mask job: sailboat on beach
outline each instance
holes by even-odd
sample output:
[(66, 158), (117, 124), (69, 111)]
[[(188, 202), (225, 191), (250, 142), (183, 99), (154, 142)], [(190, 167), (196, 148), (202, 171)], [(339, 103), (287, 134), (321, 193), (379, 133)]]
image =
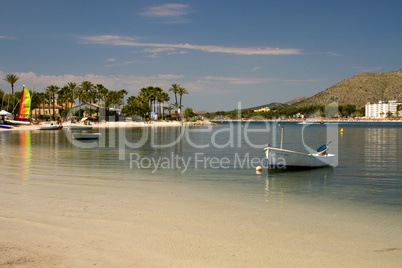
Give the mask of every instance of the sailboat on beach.
[(21, 100), (20, 107), (17, 120), (5, 120), (6, 123), (13, 125), (30, 125), (31, 123), (29, 120), (30, 111), (31, 107), (31, 99), (30, 94), (28, 89), (23, 84), (23, 92)]

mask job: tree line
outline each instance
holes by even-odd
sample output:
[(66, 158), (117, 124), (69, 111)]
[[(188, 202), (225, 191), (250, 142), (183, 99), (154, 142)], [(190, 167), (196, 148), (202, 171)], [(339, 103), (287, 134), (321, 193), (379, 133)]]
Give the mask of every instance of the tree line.
[(269, 111), (264, 111), (256, 112), (253, 110), (248, 109), (244, 109), (240, 111), (236, 110), (226, 112), (224, 111), (217, 111), (206, 116), (211, 119), (219, 117), (231, 119), (239, 119), (239, 113), (242, 119), (260, 118), (265, 119), (292, 118), (302, 117), (306, 118), (310, 116), (315, 115), (322, 117), (348, 117), (352, 116), (361, 117), (365, 115), (365, 108), (357, 109), (355, 105), (348, 104), (344, 105), (341, 105), (337, 107), (328, 107), (321, 105), (313, 105), (297, 108), (293, 107), (281, 108), (272, 107)]
[[(122, 113), (127, 116), (137, 115), (150, 118), (152, 112), (162, 114), (162, 119), (164, 119), (164, 110), (168, 110), (169, 114), (173, 111), (181, 110), (182, 104), (182, 97), (189, 92), (178, 84), (172, 84), (168, 91), (173, 93), (175, 97), (175, 103), (166, 103), (171, 100), (169, 94), (159, 87), (150, 87), (142, 88), (137, 96), (129, 96), (125, 105), (125, 96), (129, 93), (124, 89), (116, 91), (108, 89), (101, 84), (94, 84), (89, 81), (84, 81), (78, 85), (76, 82), (68, 82), (62, 87), (55, 85), (51, 85), (45, 88), (43, 92), (30, 91), (31, 95), (31, 110), (47, 105), (49, 110), (51, 106), (53, 110), (53, 120), (55, 115), (55, 104), (59, 104), (62, 108), (61, 116), (65, 116), (74, 106), (76, 100), (81, 107), (82, 103), (96, 104), (106, 110), (106, 115), (110, 114), (110, 108), (121, 108)], [(11, 84), (12, 94), (5, 94), (0, 88), (0, 94), (2, 109), (6, 110), (15, 115), (18, 110), (20, 100), (22, 96), (22, 92), (14, 92), (14, 85), (20, 78), (14, 74), (8, 74), (3, 80)]]

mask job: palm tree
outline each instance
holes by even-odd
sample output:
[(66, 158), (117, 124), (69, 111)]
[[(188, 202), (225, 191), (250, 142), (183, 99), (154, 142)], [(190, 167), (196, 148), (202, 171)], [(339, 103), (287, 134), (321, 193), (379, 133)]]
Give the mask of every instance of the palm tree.
[(158, 91), (156, 97), (158, 102), (161, 104), (162, 120), (164, 120), (164, 103), (170, 100), (169, 94), (163, 91), (160, 91), (159, 93)]
[[(152, 89), (154, 88), (150, 87), (146, 87), (148, 88), (142, 88), (140, 91), (139, 97), (140, 97), (145, 101), (149, 103), (149, 105), (147, 106), (151, 107), (152, 93)], [(148, 117), (150, 117), (150, 111), (148, 111)]]
[[(45, 118), (44, 115), (44, 107), (45, 97), (45, 93), (41, 92), (35, 94), (36, 97), (34, 98), (32, 98), (31, 108), (35, 107), (36, 105), (35, 103), (38, 102), (37, 104), (37, 106), (39, 109), (39, 120), (40, 118), (40, 107), (42, 104), (42, 109), (43, 119)], [(36, 113), (35, 111), (35, 115), (36, 117)]]
[(59, 87), (55, 85), (51, 85), (46, 88), (46, 90), (51, 97), (53, 105), (53, 116), (52, 114), (53, 120), (55, 120), (55, 93), (56, 95), (59, 89)]
[(177, 93), (180, 97), (180, 103), (179, 107), (180, 109), (180, 113), (181, 115), (182, 101), (182, 96), (185, 94), (189, 94), (187, 90), (185, 88), (181, 87), (179, 87), (179, 89)]
[(127, 96), (128, 92), (124, 89), (123, 89), (119, 91), (119, 93), (122, 99), (123, 103), (123, 109), (124, 107), (124, 98), (126, 94)]
[[(85, 93), (79, 86), (76, 91), (76, 95), (79, 101), (79, 116), (81, 116), (81, 102), (85, 95)], [(75, 109), (74, 111), (74, 116), (75, 114)]]
[(57, 103), (61, 104), (62, 105), (64, 109), (68, 109), (70, 100), (71, 99), (71, 95), (69, 90), (68, 90), (67, 86), (63, 86), (57, 93), (58, 95), (57, 99)]
[(85, 99), (89, 99), (90, 103), (92, 103), (92, 99), (90, 95), (92, 90), (94, 89), (94, 84), (93, 84), (89, 81), (83, 81), (80, 85), (79, 87), (83, 90), (84, 93), (85, 91)]
[(177, 109), (177, 105), (175, 103), (171, 103), (169, 104), (165, 107), (166, 111), (167, 109), (169, 113), (169, 116), (171, 116), (171, 112), (176, 109)]
[(49, 118), (50, 118), (51, 111), (50, 106), (51, 100), (50, 102), (51, 98), (51, 94), (46, 90), (48, 89), (45, 89), (44, 96), (44, 105), (47, 104), (48, 104), (48, 108)]
[(97, 92), (97, 96), (99, 101), (103, 101), (104, 103), (108, 90), (109, 89), (105, 88), (102, 84), (96, 84), (95, 88)]
[(68, 82), (65, 87), (66, 87), (66, 88), (69, 93), (68, 96), (69, 94), (69, 98), (71, 102), (70, 108), (71, 107), (74, 105), (74, 95), (75, 91), (79, 88), (78, 87), (77, 83), (73, 82)]
[(174, 93), (175, 97), (175, 101), (176, 105), (178, 104), (177, 99), (177, 95), (179, 91), (180, 85), (178, 84), (172, 84), (170, 89), (168, 90), (171, 91)]
[(8, 74), (10, 75), (6, 75), (6, 77), (2, 79), (11, 84), (13, 100), (13, 108), (12, 112), (14, 116), (14, 107), (15, 103), (14, 96), (14, 85), (19, 79), (19, 77), (17, 75), (13, 74)]

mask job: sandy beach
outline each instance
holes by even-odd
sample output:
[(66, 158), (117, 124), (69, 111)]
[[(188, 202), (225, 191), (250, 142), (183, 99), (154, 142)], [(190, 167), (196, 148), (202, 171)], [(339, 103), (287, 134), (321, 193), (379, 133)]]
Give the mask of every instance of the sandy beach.
[(133, 182), (127, 187), (117, 184), (112, 180), (97, 180), (89, 185), (84, 185), (89, 182), (82, 178), (61, 178), (48, 185), (31, 178), (31, 183), (17, 186), (8, 184), (0, 197), (2, 208), (0, 219), (0, 267), (7, 267), (223, 267), (399, 267), (402, 259), (400, 224), (376, 217), (359, 217), (358, 212), (324, 211), (313, 207), (291, 206), (284, 204), (256, 204), (254, 200), (250, 200), (231, 195), (216, 196), (213, 189), (207, 194), (189, 189), (182, 185), (168, 186), (162, 183), (156, 185), (145, 182)]
[[(146, 127), (151, 127), (149, 128), (158, 127), (174, 127), (186, 125), (211, 125), (211, 122), (198, 123), (200, 122), (191, 123), (175, 121), (156, 121), (148, 123), (144, 122), (114, 122), (94, 123), (90, 125), (95, 129), (100, 128), (123, 128)], [(44, 122), (38, 125), (11, 125), (11, 129), (0, 128), (0, 131), (26, 130), (37, 130), (39, 126), (44, 126), (49, 125), (52, 123), (56, 124), (58, 122)], [(87, 126), (83, 123), (74, 123), (73, 126)], [(71, 124), (67, 123), (62, 123), (63, 127), (67, 127)]]

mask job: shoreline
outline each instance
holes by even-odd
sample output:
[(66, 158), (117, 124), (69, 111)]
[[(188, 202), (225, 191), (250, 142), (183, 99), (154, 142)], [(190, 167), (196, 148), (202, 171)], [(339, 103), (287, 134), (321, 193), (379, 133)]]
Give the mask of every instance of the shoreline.
[(343, 122), (341, 123), (350, 122), (376, 122), (380, 123), (393, 122), (402, 122), (402, 119), (341, 119), (329, 118), (321, 119), (317, 118), (315, 119), (305, 119), (307, 120), (299, 119), (271, 119), (251, 120), (225, 119), (209, 120), (212, 122), (304, 122), (302, 121), (311, 122)]
[[(158, 121), (149, 123), (145, 122), (134, 122), (128, 121), (130, 122), (115, 122), (93, 123), (91, 125), (93, 129), (110, 128), (135, 128), (148, 127), (152, 128), (157, 127), (170, 127), (191, 126), (207, 126), (218, 125), (210, 121), (183, 122), (175, 121)], [(0, 132), (3, 131), (28, 130), (38, 130), (37, 128), (40, 126), (50, 125), (51, 123), (56, 124), (57, 122), (50, 121), (48, 122), (43, 122), (38, 125), (7, 125), (13, 127), (10, 129), (0, 128)], [(82, 123), (74, 123), (73, 126), (89, 126)], [(63, 127), (66, 127), (70, 125), (70, 123), (62, 123)]]
[[(236, 123), (243, 122), (241, 123), (264, 122), (298, 122), (300, 123), (304, 121), (308, 123), (315, 123), (319, 122), (326, 123), (402, 123), (402, 119), (332, 119), (319, 120), (313, 119), (304, 120), (296, 119), (285, 119), (281, 120), (276, 119), (252, 120), (215, 120), (190, 122), (170, 121), (154, 121), (149, 123), (147, 122), (135, 122), (131, 121), (117, 122), (92, 123), (91, 125), (93, 129), (110, 128), (129, 128), (152, 127), (150, 128), (159, 127), (173, 127), (190, 126), (194, 127), (201, 126), (209, 126), (218, 125), (221, 123)], [(39, 125), (8, 125), (12, 127), (11, 129), (0, 128), (0, 132), (4, 131), (27, 130), (38, 130), (37, 127), (51, 124), (56, 122), (51, 121), (47, 122), (43, 122)], [(73, 126), (88, 126), (83, 123), (74, 123)], [(71, 123), (62, 123), (63, 127), (67, 126)]]

